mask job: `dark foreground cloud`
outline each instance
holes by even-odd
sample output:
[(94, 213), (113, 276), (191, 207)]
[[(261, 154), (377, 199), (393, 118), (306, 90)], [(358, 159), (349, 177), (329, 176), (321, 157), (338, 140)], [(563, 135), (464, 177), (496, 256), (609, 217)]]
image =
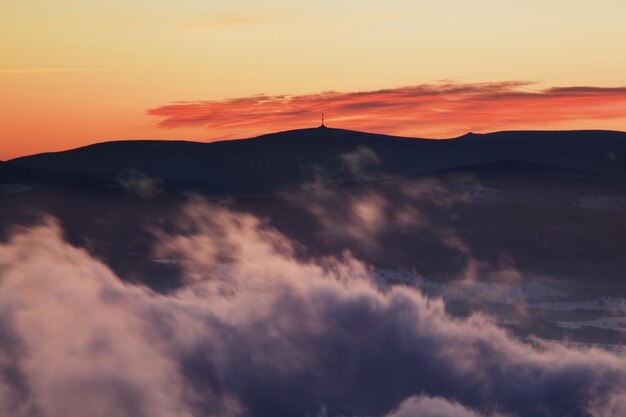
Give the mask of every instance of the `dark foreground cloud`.
[(411, 136), (451, 137), (471, 131), (475, 132), (518, 129), (563, 128), (582, 128), (587, 123), (601, 122), (605, 124), (610, 120), (626, 121), (623, 110), (626, 105), (626, 87), (558, 87), (530, 90), (531, 82), (500, 82), (464, 84), (450, 83), (432, 84), (359, 92), (337, 92), (333, 91), (307, 95), (260, 95), (220, 100), (192, 102), (177, 102), (148, 110), (148, 114), (162, 118), (159, 125), (164, 128), (190, 127), (209, 128), (214, 137), (233, 138), (311, 125), (317, 122), (321, 113), (325, 112), (332, 126), (344, 128)]
[(143, 417), (231, 416), (272, 417), (351, 415), (355, 416), (420, 417), (569, 416), (617, 417), (624, 414), (626, 393), (626, 357), (594, 349), (579, 350), (540, 342), (530, 345), (516, 341), (482, 315), (461, 320), (448, 317), (440, 300), (428, 299), (412, 288), (380, 289), (369, 280), (370, 269), (349, 255), (304, 262), (296, 259), (292, 243), (258, 219), (196, 201), (185, 208), (173, 232), (159, 234), (158, 254), (179, 261), (188, 285), (168, 295), (157, 294), (144, 287), (122, 282), (102, 263), (65, 242), (54, 220), (17, 234), (0, 246), (0, 415), (23, 417), (124, 416)]

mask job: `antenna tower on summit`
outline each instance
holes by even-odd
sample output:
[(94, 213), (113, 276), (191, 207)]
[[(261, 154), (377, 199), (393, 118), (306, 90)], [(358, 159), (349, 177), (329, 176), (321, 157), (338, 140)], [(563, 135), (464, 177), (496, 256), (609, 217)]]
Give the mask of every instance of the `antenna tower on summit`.
[(323, 112), (321, 115), (321, 125), (318, 127), (323, 128), (325, 128), (326, 127), (324, 121), (325, 121), (324, 114)]

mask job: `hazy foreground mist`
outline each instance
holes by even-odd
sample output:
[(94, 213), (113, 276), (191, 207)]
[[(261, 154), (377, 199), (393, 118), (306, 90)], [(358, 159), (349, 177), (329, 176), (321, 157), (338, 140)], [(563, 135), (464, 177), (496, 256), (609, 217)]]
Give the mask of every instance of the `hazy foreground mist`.
[[(0, 247), (0, 415), (20, 417), (125, 417), (250, 416), (266, 417), (321, 416), (455, 417), (500, 416), (572, 416), (619, 417), (626, 409), (626, 356), (592, 348), (577, 349), (539, 340), (521, 341), (506, 333), (488, 316), (474, 314), (462, 319), (449, 316), (441, 299), (424, 296), (418, 289), (407, 286), (382, 286), (373, 279), (373, 269), (346, 251), (333, 256), (299, 257), (299, 245), (256, 216), (193, 198), (164, 228), (152, 228), (154, 258), (168, 260), (179, 270), (181, 286), (173, 290), (158, 293), (141, 284), (122, 280), (107, 265), (84, 250), (67, 243), (58, 221), (45, 217), (38, 226), (16, 229)], [(356, 237), (366, 245), (362, 250), (374, 250), (377, 228), (386, 226), (377, 216), (384, 201), (371, 198), (353, 205), (358, 223), (344, 223), (344, 238)], [(420, 222), (419, 213), (398, 212), (394, 222)], [(333, 222), (343, 222), (320, 211), (322, 206), (309, 208), (328, 221), (326, 233), (332, 233)], [(452, 247), (462, 244), (446, 234)]]

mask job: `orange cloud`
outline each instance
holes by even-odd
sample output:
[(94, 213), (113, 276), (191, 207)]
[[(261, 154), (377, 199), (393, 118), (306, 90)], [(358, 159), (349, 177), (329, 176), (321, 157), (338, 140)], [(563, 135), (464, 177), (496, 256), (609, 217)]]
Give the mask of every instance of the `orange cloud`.
[(530, 82), (500, 82), (463, 84), (453, 83), (430, 84), (360, 92), (337, 92), (333, 91), (307, 95), (260, 95), (220, 100), (193, 102), (176, 102), (148, 110), (148, 114), (162, 118), (158, 126), (167, 129), (186, 127), (209, 128), (216, 137), (231, 138), (301, 127), (315, 123), (324, 111), (329, 125), (336, 127), (410, 136), (449, 137), (472, 131), (476, 132), (515, 129), (566, 128), (580, 128), (589, 124), (623, 120), (623, 128), (626, 129), (626, 87), (605, 88), (601, 87), (555, 87), (529, 91)]

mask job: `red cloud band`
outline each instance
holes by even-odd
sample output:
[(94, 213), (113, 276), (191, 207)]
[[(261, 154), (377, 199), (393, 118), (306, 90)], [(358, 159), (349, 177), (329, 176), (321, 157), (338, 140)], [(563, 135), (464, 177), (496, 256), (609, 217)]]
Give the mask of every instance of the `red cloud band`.
[(308, 95), (264, 95), (212, 101), (190, 102), (177, 102), (148, 110), (148, 114), (164, 118), (158, 125), (164, 128), (191, 127), (210, 127), (217, 137), (242, 136), (301, 127), (315, 123), (322, 112), (327, 114), (333, 127), (337, 127), (411, 136), (449, 137), (472, 131), (559, 127), (582, 121), (605, 121), (609, 119), (624, 119), (626, 128), (626, 87), (607, 88), (595, 87), (557, 87), (531, 91), (522, 89), (532, 84), (525, 82), (500, 82), (502, 83), (446, 84), (432, 84), (371, 91), (341, 93), (334, 91)]

